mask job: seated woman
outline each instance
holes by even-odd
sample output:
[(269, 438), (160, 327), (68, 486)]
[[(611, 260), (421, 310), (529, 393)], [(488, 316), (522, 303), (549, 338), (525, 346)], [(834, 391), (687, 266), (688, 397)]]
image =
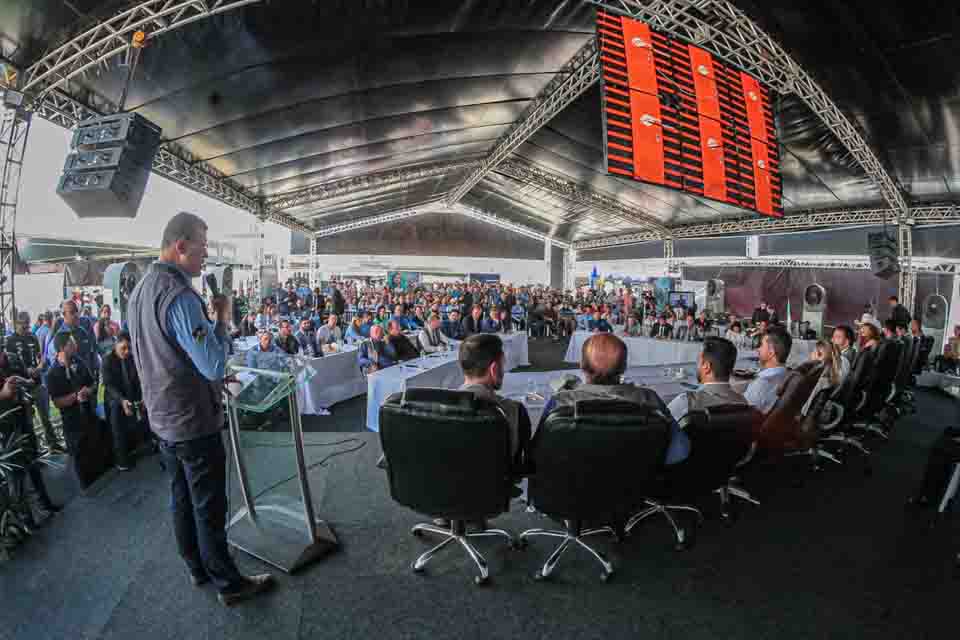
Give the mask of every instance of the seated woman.
[(822, 389), (838, 388), (849, 371), (850, 365), (846, 358), (842, 357), (838, 347), (828, 340), (818, 340), (814, 350), (811, 355), (811, 361), (822, 363), (823, 371), (802, 410), (801, 415), (806, 415), (813, 400)]

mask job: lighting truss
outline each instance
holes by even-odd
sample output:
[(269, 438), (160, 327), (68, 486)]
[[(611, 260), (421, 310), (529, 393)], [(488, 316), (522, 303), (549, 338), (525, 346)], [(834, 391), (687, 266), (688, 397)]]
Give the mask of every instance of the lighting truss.
[(49, 92), (59, 87), (72, 78), (95, 66), (102, 64), (130, 48), (131, 38), (136, 31), (144, 31), (150, 39), (197, 21), (244, 6), (256, 3), (261, 0), (141, 0), (132, 7), (100, 22), (45, 54), (23, 72), (20, 82), (20, 88), (38, 102)]
[(584, 0), (607, 11), (641, 20), (653, 28), (705, 49), (722, 60), (753, 75), (782, 94), (795, 94), (814, 112), (842, 143), (878, 187), (882, 196), (899, 217), (907, 214), (908, 206), (899, 186), (889, 174), (855, 127), (810, 75), (790, 56), (784, 48), (734, 5), (725, 0)]
[(13, 326), (15, 306), (14, 279), (16, 251), (15, 224), (20, 186), (20, 182), (31, 118), (31, 114), (18, 107), (0, 111), (0, 330)]
[(463, 196), (537, 131), (571, 103), (599, 79), (600, 69), (596, 38), (591, 36), (588, 42), (567, 62), (547, 85), (534, 98), (524, 112), (500, 138), (480, 164), (447, 198), (447, 204), (451, 206), (457, 204)]
[(547, 242), (564, 249), (570, 249), (570, 244), (557, 238), (545, 234), (520, 224), (513, 222), (495, 214), (473, 207), (461, 204), (457, 204), (450, 208), (451, 212), (458, 213), (466, 216), (513, 232), (528, 237), (542, 241)]
[[(724, 257), (682, 258), (676, 259), (679, 265), (692, 267), (705, 266), (731, 268), (785, 268), (808, 269), (872, 270), (870, 256), (852, 255), (842, 255), (840, 256), (764, 256), (753, 258), (730, 258)], [(913, 272), (915, 281), (915, 273), (950, 274), (957, 273), (959, 261), (936, 258), (916, 259)]]
[(321, 238), (373, 226), (390, 223), (424, 214), (432, 210), (428, 208), (416, 208), (414, 209), (405, 209), (368, 217), (358, 219), (343, 223), (325, 226), (318, 229), (313, 232), (315, 240)]
[[(897, 215), (894, 210), (885, 208), (831, 210), (813, 213), (787, 215), (782, 218), (748, 217), (672, 227), (670, 231), (674, 238), (703, 238), (727, 235), (755, 235), (806, 230), (879, 225)], [(908, 221), (918, 225), (960, 224), (960, 207), (954, 204), (939, 204), (912, 208)], [(660, 239), (647, 232), (638, 232), (574, 242), (574, 247), (580, 250), (595, 249), (646, 242)]]
[(416, 180), (443, 176), (456, 171), (477, 167), (478, 162), (471, 160), (455, 160), (417, 167), (401, 169), (356, 177), (347, 178), (265, 198), (264, 205), (267, 211), (281, 211), (303, 205), (324, 200), (356, 194), (373, 195), (381, 191), (385, 191), (397, 185), (403, 185)]
[(497, 168), (496, 172), (509, 176), (522, 182), (555, 194), (566, 199), (589, 207), (588, 211), (605, 211), (624, 221), (649, 229), (655, 239), (670, 236), (670, 230), (654, 217), (635, 208), (624, 205), (615, 198), (545, 170), (537, 166), (515, 158), (511, 158), (502, 162)]

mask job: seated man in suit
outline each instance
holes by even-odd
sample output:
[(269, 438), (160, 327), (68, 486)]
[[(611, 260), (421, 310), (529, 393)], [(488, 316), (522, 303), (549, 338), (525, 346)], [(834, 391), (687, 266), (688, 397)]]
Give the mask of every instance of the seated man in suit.
[(510, 426), (510, 440), (514, 469), (519, 471), (522, 467), (523, 459), (530, 438), (531, 422), (525, 407), (522, 403), (499, 396), (496, 392), (501, 389), (506, 366), (502, 340), (497, 335), (479, 334), (468, 337), (460, 346), (459, 359), (465, 381), (460, 390), (473, 392), (476, 396), (493, 401), (502, 409)]
[(783, 327), (771, 327), (763, 335), (758, 354), (761, 369), (745, 391), (744, 396), (749, 404), (765, 414), (771, 410), (776, 402), (778, 395), (778, 389), (786, 377), (787, 371), (785, 366), (792, 344), (792, 338)]
[(391, 346), (396, 354), (398, 361), (404, 361), (414, 359), (419, 357), (419, 353), (417, 348), (409, 338), (403, 334), (399, 323), (392, 319), (388, 325), (388, 332), (387, 341)]
[(462, 323), (464, 332), (466, 336), (472, 335), (476, 333), (483, 333), (483, 328), (482, 307), (478, 304), (471, 306), (470, 315), (464, 319)]
[(690, 314), (685, 317), (685, 322), (677, 328), (674, 334), (674, 338), (677, 340), (686, 341), (696, 341), (701, 339), (702, 335), (696, 323), (694, 316)]
[(655, 322), (652, 326), (648, 337), (655, 338), (668, 339), (672, 337), (673, 327), (668, 321), (665, 314), (659, 317), (656, 323)]
[(370, 373), (395, 365), (398, 360), (397, 355), (392, 345), (384, 339), (383, 328), (375, 324), (370, 330), (370, 339), (361, 344), (358, 357), (360, 366), (365, 372)]
[(488, 317), (483, 319), (481, 323), (481, 328), (483, 333), (500, 333), (504, 331), (499, 316), (499, 308), (495, 306), (491, 306), (489, 310)]
[(323, 355), (322, 350), (318, 348), (316, 336), (313, 326), (313, 322), (308, 318), (303, 318), (300, 322), (300, 327), (298, 332), (294, 335), (300, 347), (300, 353), (308, 357), (315, 357)]
[(606, 399), (615, 398), (651, 408), (660, 412), (672, 423), (670, 444), (666, 453), (665, 464), (672, 465), (682, 461), (689, 455), (689, 442), (685, 434), (681, 431), (661, 398), (651, 389), (631, 384), (621, 384), (621, 378), (627, 365), (627, 348), (622, 340), (610, 333), (599, 333), (588, 339), (584, 344), (581, 357), (581, 366), (586, 382), (568, 390), (562, 391), (553, 396), (544, 409), (538, 428), (543, 425), (551, 412), (559, 406), (570, 406), (578, 400)]
[(443, 333), (447, 338), (460, 341), (464, 340), (467, 336), (462, 323), (460, 311), (454, 307), (449, 313), (449, 318), (443, 324)]
[(669, 411), (678, 422), (689, 412), (720, 405), (746, 405), (747, 401), (744, 396), (731, 388), (729, 381), (737, 356), (737, 349), (731, 341), (717, 337), (707, 337), (697, 361), (697, 379), (701, 386), (698, 390), (682, 393), (674, 398), (668, 406)]
[(450, 348), (450, 340), (443, 333), (440, 329), (440, 317), (436, 314), (431, 314), (428, 319), (426, 326), (419, 332), (418, 339), (422, 350), (428, 354), (445, 351)]

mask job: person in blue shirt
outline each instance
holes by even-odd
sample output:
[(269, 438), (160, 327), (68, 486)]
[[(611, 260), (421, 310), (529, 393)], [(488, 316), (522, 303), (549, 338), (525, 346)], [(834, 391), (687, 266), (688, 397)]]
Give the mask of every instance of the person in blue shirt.
[(551, 398), (544, 408), (536, 433), (540, 432), (549, 415), (557, 406), (557, 398), (563, 393), (573, 394), (575, 399), (617, 398), (658, 410), (670, 423), (670, 441), (666, 452), (664, 464), (673, 465), (688, 459), (690, 452), (690, 441), (657, 393), (648, 388), (631, 384), (622, 384), (621, 379), (627, 364), (627, 348), (625, 343), (611, 333), (600, 333), (591, 337), (584, 343), (581, 368), (585, 383), (580, 384), (569, 391), (562, 391)]
[(488, 317), (484, 318), (481, 324), (481, 332), (486, 333), (498, 333), (503, 332), (503, 328), (499, 318), (499, 309), (493, 305), (489, 310)]
[(525, 331), (525, 320), (526, 314), (524, 306), (518, 300), (511, 308), (510, 312), (512, 320), (518, 331)]
[(448, 320), (444, 321), (442, 327), (442, 331), (448, 338), (461, 341), (466, 338), (466, 332), (461, 321), (460, 311), (455, 308), (450, 311)]
[[(363, 323), (361, 317), (358, 315), (353, 317), (344, 335), (344, 339), (347, 344), (357, 344), (363, 341), (366, 337), (363, 332)], [(367, 332), (369, 332), (369, 325), (367, 328)]]
[(394, 365), (398, 362), (398, 357), (393, 347), (384, 337), (384, 332), (382, 326), (376, 325), (371, 328), (370, 339), (362, 343), (359, 350), (359, 363), (362, 369), (369, 374)]
[(389, 319), (395, 321), (396, 321), (403, 331), (407, 331), (417, 329), (410, 319), (405, 313), (403, 304), (396, 304), (394, 311), (394, 315)]
[[(79, 311), (76, 303), (71, 299), (62, 303), (63, 322), (54, 334), (54, 339), (57, 334), (64, 333), (72, 333), (77, 344), (78, 349), (77, 356), (87, 367), (96, 378), (99, 371), (99, 357), (93, 333), (85, 328), (80, 320)], [(53, 365), (57, 358), (57, 354), (53, 338), (49, 338), (47, 344), (47, 349), (45, 356), (48, 367)]]
[(612, 332), (612, 327), (608, 321), (601, 317), (601, 313), (599, 311), (595, 311), (591, 319), (588, 324), (588, 330), (591, 332)]
[(581, 309), (581, 313), (576, 316), (576, 326), (577, 330), (585, 331), (589, 330), (589, 323), (592, 318), (592, 314), (588, 306), (584, 305)]
[(278, 369), (280, 364), (284, 361), (285, 353), (276, 343), (271, 332), (267, 331), (263, 331), (258, 336), (258, 345), (248, 351), (245, 356), (245, 363), (247, 367), (258, 369), (271, 370)]

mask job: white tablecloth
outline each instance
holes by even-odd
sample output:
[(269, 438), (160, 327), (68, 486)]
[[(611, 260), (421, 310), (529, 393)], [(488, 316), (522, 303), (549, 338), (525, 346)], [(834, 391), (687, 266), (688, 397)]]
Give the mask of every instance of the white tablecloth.
[[(323, 357), (305, 358), (308, 367), (313, 370), (313, 376), (308, 382), (298, 384), (297, 399), (301, 414), (314, 415), (318, 414), (320, 409), (328, 409), (339, 402), (362, 395), (367, 390), (367, 383), (359, 366), (357, 347), (347, 345), (342, 352), (330, 354)], [(235, 344), (237, 351), (244, 352), (256, 346), (258, 339), (254, 336), (235, 340)]]
[[(618, 336), (626, 343), (628, 351), (628, 367), (659, 366), (696, 362), (702, 349), (702, 343), (668, 340), (661, 340), (643, 337), (628, 337)], [(579, 363), (583, 345), (593, 334), (589, 332), (576, 331), (570, 339), (564, 360), (573, 363)], [(816, 342), (809, 340), (793, 340), (788, 364), (794, 365), (808, 360), (815, 347)], [(738, 349), (738, 359), (756, 357), (756, 350)]]
[(514, 332), (507, 334), (498, 334), (503, 341), (506, 361), (506, 370), (511, 371), (516, 368), (522, 366), (529, 366), (528, 335), (524, 332)]
[(367, 428), (372, 431), (379, 431), (379, 409), (389, 395), (403, 390), (404, 383), (409, 387), (433, 387), (449, 389), (457, 388), (463, 384), (463, 376), (455, 350), (409, 361), (367, 375)]
[(344, 351), (315, 358), (306, 358), (308, 365), (316, 372), (307, 383), (298, 386), (297, 397), (301, 413), (315, 415), (322, 409), (328, 409), (339, 402), (362, 395), (367, 391), (367, 382), (360, 369), (356, 347), (345, 346)]

